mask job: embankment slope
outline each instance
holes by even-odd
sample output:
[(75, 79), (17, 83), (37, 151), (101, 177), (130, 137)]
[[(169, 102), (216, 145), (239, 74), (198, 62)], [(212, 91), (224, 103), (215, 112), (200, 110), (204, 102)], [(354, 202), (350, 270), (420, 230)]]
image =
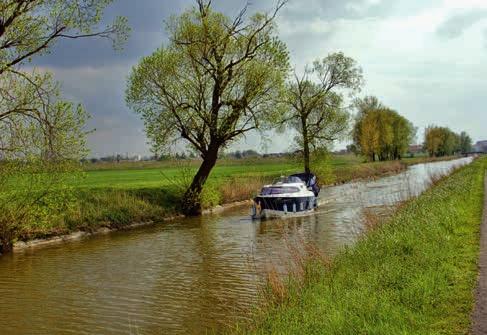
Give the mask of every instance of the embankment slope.
[(284, 301), (280, 303), (269, 302), (257, 315), (245, 333), (262, 334), (455, 334), (467, 334), (471, 328), (471, 315), (474, 304), (474, 295), (478, 272), (479, 237), (484, 198), (484, 179), (487, 162), (485, 158), (476, 161), (437, 183), (434, 187), (406, 204), (386, 223), (373, 230), (353, 247), (344, 250), (328, 265), (313, 264), (309, 277), (296, 284), (291, 280)]

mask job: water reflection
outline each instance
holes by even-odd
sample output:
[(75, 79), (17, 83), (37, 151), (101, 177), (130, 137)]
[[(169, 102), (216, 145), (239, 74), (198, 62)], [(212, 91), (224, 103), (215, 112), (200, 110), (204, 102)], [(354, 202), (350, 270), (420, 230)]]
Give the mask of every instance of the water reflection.
[(360, 219), (363, 208), (389, 205), (424, 191), (431, 173), (446, 172), (454, 166), (469, 163), (468, 159), (451, 162), (434, 163), (414, 166), (405, 173), (372, 181), (341, 185), (323, 190), (320, 200), (321, 205), (317, 213), (306, 217), (259, 222), (249, 220), (247, 207), (217, 215), (183, 220), (169, 224), (116, 233), (88, 240), (0, 257), (0, 328), (2, 334), (162, 334), (166, 333), (197, 334), (213, 330), (246, 317), (248, 310), (257, 301), (260, 277), (271, 265), (284, 269), (289, 257), (288, 245), (313, 242), (331, 256), (344, 245), (353, 243), (364, 229)]

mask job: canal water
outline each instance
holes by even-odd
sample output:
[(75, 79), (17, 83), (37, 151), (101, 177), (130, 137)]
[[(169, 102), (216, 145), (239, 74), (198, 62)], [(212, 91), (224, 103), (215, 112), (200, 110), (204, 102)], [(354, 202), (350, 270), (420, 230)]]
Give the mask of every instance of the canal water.
[(323, 189), (320, 198), (320, 206), (317, 212), (306, 217), (258, 222), (249, 220), (249, 209), (244, 207), (220, 214), (189, 219), (123, 232), (117, 232), (85, 240), (0, 257), (0, 334), (199, 334), (219, 330), (226, 325), (245, 320), (251, 308), (257, 303), (263, 276), (271, 269), (286, 268), (294, 246), (310, 242), (317, 246), (326, 254), (332, 256), (345, 245), (353, 244), (364, 230), (363, 210), (382, 208), (419, 194), (427, 188), (432, 175), (445, 174), (455, 167), (467, 164), (472, 160), (467, 158), (453, 161), (414, 165), (401, 174), (366, 182), (357, 182)]

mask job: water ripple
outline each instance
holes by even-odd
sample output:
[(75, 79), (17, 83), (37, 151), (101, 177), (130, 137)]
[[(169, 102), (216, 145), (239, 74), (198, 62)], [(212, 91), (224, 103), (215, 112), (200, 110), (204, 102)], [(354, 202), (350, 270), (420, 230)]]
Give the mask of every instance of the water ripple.
[(289, 242), (298, 243), (313, 241), (331, 256), (344, 245), (353, 243), (364, 229), (360, 218), (364, 208), (379, 208), (405, 199), (423, 191), (429, 174), (449, 170), (455, 164), (464, 164), (466, 160), (415, 166), (405, 173), (371, 182), (361, 182), (325, 188), (320, 198), (320, 209), (314, 214), (306, 217), (253, 223), (248, 217), (248, 208), (238, 209), (224, 214), (184, 220), (170, 224), (111, 234), (84, 241), (50, 247), (40, 250), (0, 257), (0, 328), (3, 334), (201, 334), (247, 318), (250, 310), (257, 302), (262, 276), (271, 267), (285, 269), (290, 257)]

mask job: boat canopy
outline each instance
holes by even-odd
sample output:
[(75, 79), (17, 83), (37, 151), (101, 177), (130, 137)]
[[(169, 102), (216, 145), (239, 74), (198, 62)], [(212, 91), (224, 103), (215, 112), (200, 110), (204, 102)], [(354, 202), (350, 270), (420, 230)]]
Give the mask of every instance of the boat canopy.
[(315, 196), (318, 196), (320, 189), (319, 185), (318, 185), (316, 176), (314, 174), (310, 173), (303, 172), (303, 173), (294, 174), (288, 177), (289, 178), (298, 178), (305, 183), (307, 187), (312, 189), (312, 190), (315, 194)]

